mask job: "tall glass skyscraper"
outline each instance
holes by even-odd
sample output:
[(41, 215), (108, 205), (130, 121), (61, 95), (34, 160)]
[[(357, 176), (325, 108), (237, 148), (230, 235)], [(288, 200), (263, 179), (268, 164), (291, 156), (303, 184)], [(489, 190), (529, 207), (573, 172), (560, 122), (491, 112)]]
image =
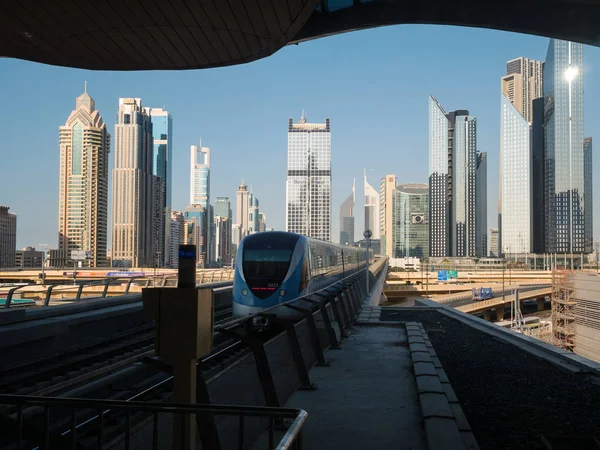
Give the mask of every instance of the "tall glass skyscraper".
[(210, 148), (205, 147), (201, 146), (191, 145), (191, 152), (190, 181), (190, 205), (185, 211), (185, 220), (194, 227), (194, 242), (189, 242), (197, 245), (197, 261), (199, 266), (204, 267), (208, 267), (210, 263), (210, 240), (212, 233), (212, 221), (210, 207)]
[(154, 201), (155, 216), (154, 220), (156, 249), (159, 253), (158, 260), (160, 266), (165, 266), (170, 258), (170, 243), (172, 170), (173, 153), (172, 148), (173, 143), (172, 116), (162, 108), (149, 108), (148, 112), (152, 121), (153, 139), (153, 175), (158, 178), (155, 190), (156, 194)]
[[(500, 166), (499, 224), (500, 232), (499, 241), (501, 254), (528, 253), (533, 250), (534, 208), (534, 189), (538, 192), (543, 184), (538, 166), (537, 170), (532, 167), (533, 162), (544, 165), (542, 161), (534, 156), (534, 137), (539, 147), (537, 129), (532, 126), (533, 121), (539, 114), (533, 101), (543, 94), (543, 62), (521, 57), (507, 62), (507, 73), (501, 80)], [(533, 182), (534, 175), (539, 184)]]
[(339, 217), (340, 219), (340, 234), (339, 243), (343, 245), (349, 245), (354, 243), (355, 227), (354, 215), (355, 193), (355, 184), (353, 184), (352, 192), (342, 203), (340, 207)]
[(364, 174), (364, 193), (365, 197), (364, 216), (364, 230), (370, 229), (372, 233), (372, 240), (380, 239), (380, 203), (379, 192), (368, 183), (366, 175), (366, 168)]
[(120, 98), (115, 131), (115, 150), (113, 174), (113, 226), (111, 255), (114, 267), (152, 267), (155, 258), (153, 219), (153, 203), (155, 194), (153, 168), (153, 146), (152, 123), (146, 109), (142, 107), (141, 98)]
[(295, 124), (291, 118), (288, 123), (288, 162), (286, 188), (286, 230), (315, 238), (329, 241), (331, 230), (331, 142), (330, 123), (329, 119), (325, 119), (325, 123), (308, 123), (303, 113), (299, 122)]
[(413, 183), (415, 184), (406, 184), (397, 186), (394, 191), (393, 206), (393, 257), (399, 258), (406, 257), (416, 257), (422, 259), (428, 258), (429, 242), (429, 227), (428, 223), (429, 213), (429, 188), (427, 184)]
[(477, 131), (476, 118), (466, 110), (458, 110), (447, 113), (435, 98), (430, 95), (429, 104), (429, 181), (430, 199), (429, 220), (430, 256), (436, 257), (451, 256), (476, 256), (476, 205)]
[[(456, 114), (450, 113), (450, 123), (454, 125), (453, 142), (452, 189), (451, 229), (452, 256), (476, 256), (476, 250), (476, 144), (476, 118), (472, 116), (465, 114)], [(449, 133), (452, 137), (452, 127)]]
[(58, 246), (66, 258), (70, 258), (73, 250), (91, 252), (91, 259), (84, 264), (94, 267), (106, 265), (107, 242), (108, 174), (110, 143), (110, 136), (100, 114), (95, 108), (95, 103), (86, 91), (76, 98), (76, 109), (72, 111), (64, 125), (60, 127), (60, 161), (58, 239)]
[(429, 197), (430, 201), (429, 216), (429, 234), (430, 244), (429, 255), (435, 257), (450, 256), (449, 222), (451, 191), (450, 181), (451, 177), (449, 158), (449, 126), (445, 111), (435, 98), (430, 95), (429, 102)]
[(487, 245), (487, 152), (482, 152), (477, 154), (476, 176), (476, 186), (475, 190), (476, 198), (476, 214), (475, 218), (476, 228), (476, 256), (481, 257), (486, 257), (488, 252)]
[(582, 253), (586, 250), (585, 228), (584, 219), (586, 215), (584, 157), (584, 153), (583, 54), (583, 45), (555, 39), (550, 39), (544, 70), (545, 163), (545, 230), (546, 252), (553, 253)]
[(593, 164), (592, 141), (592, 137), (584, 138), (584, 205), (585, 203), (584, 218), (585, 252), (590, 253), (594, 250), (593, 235)]

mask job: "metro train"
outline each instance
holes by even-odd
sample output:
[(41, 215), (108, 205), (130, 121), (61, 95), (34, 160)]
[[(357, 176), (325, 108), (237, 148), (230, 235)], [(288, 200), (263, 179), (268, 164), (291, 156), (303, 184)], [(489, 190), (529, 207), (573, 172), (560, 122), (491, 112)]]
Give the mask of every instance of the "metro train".
[[(249, 235), (242, 240), (237, 251), (233, 288), (233, 317), (243, 317), (320, 290), (365, 268), (367, 261), (367, 249), (345, 246), (292, 233), (271, 231)], [(277, 317), (298, 318), (299, 314), (291, 309), (283, 307), (272, 310)], [(253, 327), (267, 326), (267, 321), (263, 318), (255, 318)], [(309, 308), (310, 303), (299, 300), (292, 305)], [(369, 257), (372, 261), (372, 250), (369, 250)]]

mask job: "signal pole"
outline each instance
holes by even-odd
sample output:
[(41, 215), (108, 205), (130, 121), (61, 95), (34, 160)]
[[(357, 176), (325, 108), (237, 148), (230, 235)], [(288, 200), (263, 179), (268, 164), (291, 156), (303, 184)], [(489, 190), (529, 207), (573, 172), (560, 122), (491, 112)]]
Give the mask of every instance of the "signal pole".
[(366, 258), (366, 289), (367, 295), (368, 297), (370, 292), (369, 289), (369, 247), (370, 239), (372, 235), (372, 233), (370, 229), (366, 229), (363, 234), (366, 240), (367, 249)]

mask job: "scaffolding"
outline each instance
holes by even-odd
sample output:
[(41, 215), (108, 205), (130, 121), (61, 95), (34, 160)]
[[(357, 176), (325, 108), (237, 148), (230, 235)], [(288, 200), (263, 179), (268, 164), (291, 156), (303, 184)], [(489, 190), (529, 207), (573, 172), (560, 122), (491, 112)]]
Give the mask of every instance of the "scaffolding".
[(573, 270), (557, 269), (552, 271), (552, 297), (551, 301), (552, 307), (552, 322), (553, 344), (558, 347), (573, 351), (575, 346), (575, 311), (576, 301), (574, 295), (574, 274)]

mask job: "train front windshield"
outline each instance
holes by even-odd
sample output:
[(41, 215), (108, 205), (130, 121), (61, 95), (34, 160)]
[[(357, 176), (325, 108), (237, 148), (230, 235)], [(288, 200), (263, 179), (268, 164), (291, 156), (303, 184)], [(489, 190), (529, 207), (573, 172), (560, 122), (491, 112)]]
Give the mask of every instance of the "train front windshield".
[(274, 293), (284, 280), (289, 268), (291, 259), (298, 237), (296, 236), (285, 236), (270, 232), (259, 235), (247, 240), (244, 244), (242, 260), (242, 266), (246, 282), (255, 296), (262, 299), (268, 297)]

